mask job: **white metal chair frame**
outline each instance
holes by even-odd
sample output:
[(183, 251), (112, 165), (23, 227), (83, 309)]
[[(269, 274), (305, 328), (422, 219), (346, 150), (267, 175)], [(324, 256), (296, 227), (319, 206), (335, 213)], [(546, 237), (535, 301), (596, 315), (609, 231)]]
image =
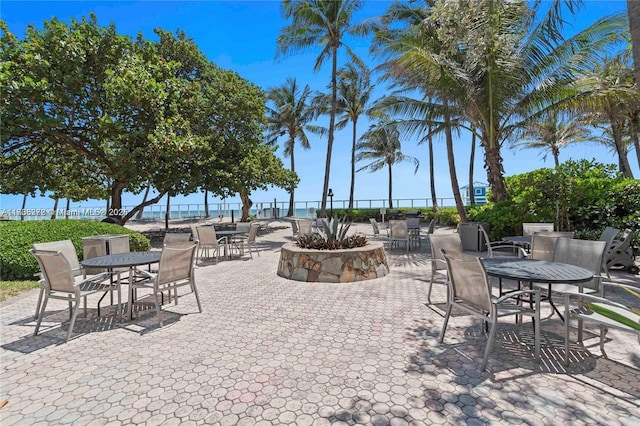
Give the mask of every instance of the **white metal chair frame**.
[(215, 255), (216, 263), (217, 265), (220, 255), (220, 248), (224, 249), (228, 239), (225, 237), (217, 238), (215, 229), (213, 225), (206, 225), (204, 226), (195, 226), (194, 229), (198, 243), (198, 251), (196, 255), (198, 259), (202, 259), (202, 254), (205, 253), (207, 258), (211, 256), (209, 250), (212, 250)]
[[(70, 316), (70, 321), (65, 341), (69, 341), (77, 316), (80, 300), (84, 298), (84, 307), (85, 317), (87, 313), (87, 296), (97, 293), (103, 293), (113, 288), (107, 280), (111, 274), (106, 272), (85, 277), (81, 275), (75, 275), (75, 270), (64, 253), (60, 251), (52, 251), (31, 249), (30, 253), (35, 257), (39, 264), (42, 277), (41, 284), (44, 288), (44, 294), (35, 330), (34, 337), (38, 334), (42, 320), (46, 311), (47, 304), (49, 299), (68, 300)], [(118, 310), (120, 313), (121, 301), (121, 294), (118, 287)]]
[[(491, 284), (486, 273), (484, 266), (478, 257), (458, 252), (453, 252), (442, 249), (446, 263), (450, 282), (447, 309), (439, 342), (443, 342), (444, 337), (453, 306), (457, 307), (487, 323), (490, 328), (481, 368), (485, 371), (491, 349), (495, 340), (498, 318), (511, 315), (522, 315), (531, 316), (534, 324), (534, 334), (535, 358), (538, 363), (540, 359), (540, 290), (521, 290), (512, 292), (498, 298), (493, 297), (491, 291)], [(533, 297), (534, 307), (530, 308), (513, 303), (517, 298), (526, 294)]]
[(553, 232), (555, 229), (555, 223), (523, 223), (523, 235), (526, 236), (532, 235), (536, 232)]
[[(176, 306), (178, 303), (178, 288), (184, 286), (189, 286), (196, 299), (199, 311), (202, 312), (202, 308), (195, 282), (195, 262), (199, 244), (196, 240), (191, 242), (179, 243), (168, 245), (163, 248), (157, 273), (144, 272), (148, 279), (132, 284), (134, 290), (140, 288), (144, 288), (152, 290), (153, 296), (158, 318), (159, 326), (162, 327), (163, 323), (161, 312), (161, 305), (158, 295), (162, 295), (166, 291), (170, 292), (174, 290), (174, 299)], [(131, 319), (132, 313), (133, 300), (128, 305), (129, 310), (128, 314)]]
[(407, 253), (410, 248), (410, 238), (406, 220), (389, 220), (390, 230), (389, 238), (390, 244), (390, 248), (393, 248), (394, 244), (400, 242), (405, 242)]
[(458, 233), (451, 233), (453, 234), (431, 235), (430, 237), (431, 259), (431, 275), (428, 290), (427, 299), (429, 304), (432, 304), (431, 298), (432, 287), (434, 282), (435, 276), (438, 271), (444, 271), (446, 275), (445, 278), (445, 285), (449, 281), (446, 263), (442, 250), (445, 249), (448, 251), (461, 252), (463, 251), (462, 244)]

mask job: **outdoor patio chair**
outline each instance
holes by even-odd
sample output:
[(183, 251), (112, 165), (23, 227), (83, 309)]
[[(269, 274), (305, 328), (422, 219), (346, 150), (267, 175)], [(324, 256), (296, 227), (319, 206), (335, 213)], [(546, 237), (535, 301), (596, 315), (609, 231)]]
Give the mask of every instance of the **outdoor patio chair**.
[(216, 261), (216, 265), (221, 254), (220, 250), (225, 248), (227, 241), (226, 237), (217, 238), (215, 228), (212, 226), (196, 226), (195, 230), (197, 237), (198, 244), (199, 249), (196, 258), (201, 259), (204, 251), (207, 257), (210, 257), (210, 249), (215, 256)]
[[(58, 299), (68, 301), (70, 317), (67, 335), (65, 341), (69, 341), (77, 316), (80, 299), (84, 298), (84, 305), (85, 317), (87, 313), (87, 296), (97, 293), (111, 292), (114, 288), (109, 281), (109, 273), (105, 272), (86, 277), (77, 273), (78, 268), (74, 268), (65, 254), (61, 251), (31, 249), (30, 253), (35, 257), (40, 267), (44, 292), (43, 298), (34, 333), (34, 337), (38, 334), (41, 323), (44, 316), (49, 299)], [(121, 298), (118, 286), (118, 310), (120, 312)]]
[(420, 235), (421, 230), (420, 229), (420, 219), (417, 215), (411, 217), (407, 216), (406, 220), (407, 226), (409, 233), (410, 241), (414, 246), (417, 245), (421, 246)]
[[(480, 319), (490, 327), (481, 368), (484, 372), (488, 361), (488, 357), (495, 339), (498, 319), (505, 316), (516, 315), (523, 315), (532, 317), (534, 328), (534, 336), (535, 358), (538, 363), (540, 359), (540, 290), (523, 290), (511, 292), (499, 298), (492, 297), (491, 285), (481, 260), (475, 256), (443, 249), (442, 253), (446, 263), (450, 281), (448, 302), (442, 330), (439, 340), (442, 344), (453, 306), (455, 306)], [(533, 308), (517, 304), (517, 297), (530, 294), (534, 301)]]
[(508, 242), (500, 240), (501, 241), (490, 241), (488, 234), (483, 226), (479, 226), (479, 230), (486, 244), (487, 250), (487, 257), (492, 258), (497, 254), (493, 252), (497, 250), (499, 255), (504, 253), (499, 253), (503, 250), (508, 250), (512, 252), (512, 254), (521, 254), (519, 246), (513, 243)]
[(235, 241), (242, 256), (246, 247), (247, 250), (251, 259), (253, 259), (252, 255), (252, 251), (256, 252), (260, 256), (259, 252), (256, 246), (256, 240), (257, 232), (259, 228), (259, 224), (255, 223), (251, 223), (249, 228), (248, 235), (242, 238)]
[(167, 232), (164, 237), (163, 242), (163, 246), (170, 245), (170, 244), (186, 242), (190, 241), (191, 237), (191, 233), (171, 233)]
[(410, 245), (410, 241), (408, 229), (406, 221), (400, 220), (389, 220), (390, 228), (389, 240), (390, 242), (390, 248), (393, 248), (394, 243), (403, 242), (405, 243), (407, 252), (409, 251)]
[[(74, 277), (85, 277), (90, 278), (95, 275), (101, 274), (106, 271), (98, 270), (89, 270), (85, 269), (81, 266), (74, 246), (71, 240), (63, 240), (59, 241), (32, 244), (32, 249), (40, 251), (59, 251), (65, 256), (71, 267)], [(40, 311), (42, 301), (46, 291), (46, 285), (43, 279), (39, 281), (40, 283), (40, 291), (38, 299), (34, 318), (38, 318)], [(105, 291), (118, 291), (118, 287), (114, 285), (109, 289)]]
[(557, 240), (561, 238), (573, 238), (573, 232), (537, 232), (532, 235), (530, 245), (528, 250), (521, 248), (523, 256), (531, 259), (540, 260), (553, 261)]
[(523, 223), (523, 236), (529, 236), (536, 232), (552, 232), (556, 229), (554, 223)]
[[(635, 334), (640, 342), (640, 332), (630, 324), (640, 324), (640, 317), (638, 309), (633, 309), (619, 303), (617, 303), (605, 297), (605, 288), (610, 287), (627, 290), (631, 293), (637, 295), (638, 288), (635, 286), (602, 281), (599, 296), (566, 293), (564, 301), (564, 313), (565, 365), (568, 365), (570, 356), (569, 348), (570, 324), (572, 319), (578, 319), (579, 322), (590, 322), (598, 324), (600, 329), (600, 349), (603, 355), (606, 356), (604, 345), (606, 332), (607, 328), (613, 328), (633, 333)], [(606, 311), (617, 316), (617, 321), (611, 318)], [(579, 336), (581, 331), (580, 324), (578, 330)], [(575, 303), (571, 303), (572, 299), (575, 299)], [(581, 344), (580, 336), (579, 340)]]
[[(146, 279), (132, 284), (134, 291), (138, 289), (148, 289), (152, 291), (158, 319), (159, 326), (162, 327), (163, 323), (161, 312), (161, 305), (159, 297), (164, 291), (174, 292), (174, 301), (177, 306), (178, 302), (178, 288), (184, 286), (189, 286), (196, 299), (199, 311), (202, 312), (202, 308), (196, 286), (194, 274), (195, 266), (195, 259), (199, 244), (196, 240), (191, 242), (177, 243), (163, 247), (161, 256), (157, 273), (144, 272), (148, 279)], [(131, 318), (133, 303), (129, 303), (129, 318)]]
[(606, 242), (606, 251), (605, 255), (603, 259), (603, 271), (606, 275), (609, 280), (611, 279), (609, 272), (608, 260), (610, 255), (611, 247), (616, 237), (620, 232), (620, 230), (616, 228), (610, 227), (606, 227), (600, 236), (598, 240)]
[(299, 234), (298, 223), (296, 220), (292, 220), (291, 223), (293, 236), (294, 238), (298, 236)]
[[(238, 231), (243, 231), (248, 234), (249, 230), (250, 232), (251, 222), (239, 222), (237, 223), (236, 224), (236, 228), (234, 228)], [(243, 236), (239, 237), (242, 238), (242, 237)], [(244, 236), (245, 238), (247, 237), (245, 236)]]
[(308, 220), (301, 220), (298, 222), (299, 234), (300, 235), (309, 235), (313, 233), (312, 226), (312, 221)]
[(442, 253), (442, 249), (449, 251), (462, 252), (463, 250), (461, 239), (458, 233), (451, 233), (453, 234), (430, 235), (431, 259), (431, 276), (427, 294), (428, 304), (432, 303), (430, 298), (433, 284), (436, 273), (444, 272), (445, 276), (445, 284), (447, 284), (449, 279), (448, 276), (446, 262)]

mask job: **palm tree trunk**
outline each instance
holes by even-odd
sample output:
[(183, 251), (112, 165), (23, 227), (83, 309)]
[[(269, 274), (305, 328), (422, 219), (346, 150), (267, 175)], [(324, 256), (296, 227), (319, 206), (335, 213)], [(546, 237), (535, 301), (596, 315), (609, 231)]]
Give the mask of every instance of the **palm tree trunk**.
[(491, 187), (492, 201), (496, 202), (500, 201), (504, 201), (508, 198), (504, 178), (504, 171), (500, 151), (500, 147), (497, 141), (491, 145), (485, 136), (482, 143), (485, 151), (485, 165), (487, 172), (487, 179)]
[(392, 164), (388, 162), (388, 172), (389, 186), (388, 190), (389, 204), (389, 209), (393, 208), (392, 197)]
[(640, 111), (634, 114), (630, 124), (630, 136), (635, 149), (636, 154), (639, 168), (640, 168), (640, 140), (639, 136), (640, 122), (639, 117)]
[(352, 139), (351, 162), (351, 183), (350, 188), (349, 203), (348, 208), (353, 209), (354, 200), (355, 178), (355, 166), (356, 148), (357, 136), (356, 138), (357, 132), (357, 118), (353, 119)]
[(470, 157), (469, 174), (469, 201), (470, 205), (475, 205), (474, 182), (474, 168), (475, 154), (476, 140), (476, 136), (475, 132), (472, 132), (471, 149)]
[(438, 212), (439, 208), (437, 199), (435, 181), (434, 161), (433, 148), (433, 139), (431, 135), (431, 127), (429, 127), (428, 132), (429, 133), (428, 138), (429, 162), (430, 187), (433, 209), (436, 212)]
[[(467, 218), (460, 192), (455, 165), (453, 146), (453, 139), (448, 111), (444, 114), (445, 126), (445, 132), (447, 155), (453, 194), (455, 199), (456, 207), (461, 222), (467, 222)], [(446, 102), (444, 106), (449, 106)]]
[(70, 200), (68, 197), (66, 200), (65, 218), (66, 219), (68, 219), (70, 214)]
[(617, 120), (610, 116), (612, 132), (614, 140), (619, 162), (619, 168), (622, 175), (627, 178), (633, 178), (633, 174), (628, 161), (627, 154), (624, 144), (622, 140), (622, 127)]
[(631, 36), (634, 67), (634, 71), (636, 86), (640, 91), (640, 1), (636, 0), (627, 0), (627, 9), (629, 21), (629, 28)]
[(329, 187), (330, 169), (333, 142), (334, 142), (335, 119), (337, 110), (337, 46), (332, 46), (332, 71), (331, 78), (332, 100), (328, 138), (327, 153), (326, 160), (324, 181), (321, 205), (321, 212), (326, 218), (326, 208), (327, 196)]
[[(295, 189), (291, 188), (289, 203), (289, 206), (287, 216), (291, 217), (292, 216), (294, 215), (294, 193)], [(293, 143), (295, 143), (295, 141), (293, 141), (291, 148), (290, 156), (291, 160), (291, 171), (295, 173), (295, 165), (294, 154)]]

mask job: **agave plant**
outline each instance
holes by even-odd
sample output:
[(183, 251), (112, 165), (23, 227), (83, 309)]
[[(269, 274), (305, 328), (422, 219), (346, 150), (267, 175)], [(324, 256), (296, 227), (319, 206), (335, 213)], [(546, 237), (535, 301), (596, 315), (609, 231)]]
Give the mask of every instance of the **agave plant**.
[(297, 245), (302, 248), (322, 250), (330, 250), (352, 248), (365, 246), (367, 243), (366, 237), (362, 235), (356, 235), (346, 236), (352, 222), (347, 222), (346, 217), (340, 220), (335, 215), (331, 220), (322, 219), (322, 227), (317, 233), (299, 236), (296, 240)]
[(338, 216), (336, 215), (329, 220), (325, 219), (322, 220), (322, 228), (320, 232), (326, 239), (328, 241), (341, 241), (345, 239), (348, 231), (352, 223), (351, 221), (347, 222), (346, 215), (342, 220), (338, 220)]

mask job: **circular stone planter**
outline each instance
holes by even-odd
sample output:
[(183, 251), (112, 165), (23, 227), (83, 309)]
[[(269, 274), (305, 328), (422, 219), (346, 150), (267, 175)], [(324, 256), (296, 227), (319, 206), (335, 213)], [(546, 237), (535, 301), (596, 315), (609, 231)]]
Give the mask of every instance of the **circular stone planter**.
[(352, 282), (373, 279), (385, 276), (389, 273), (389, 269), (383, 243), (377, 242), (368, 242), (366, 246), (352, 249), (328, 250), (316, 250), (301, 248), (294, 243), (286, 243), (282, 246), (277, 274), (282, 277), (293, 280), (308, 282)]

